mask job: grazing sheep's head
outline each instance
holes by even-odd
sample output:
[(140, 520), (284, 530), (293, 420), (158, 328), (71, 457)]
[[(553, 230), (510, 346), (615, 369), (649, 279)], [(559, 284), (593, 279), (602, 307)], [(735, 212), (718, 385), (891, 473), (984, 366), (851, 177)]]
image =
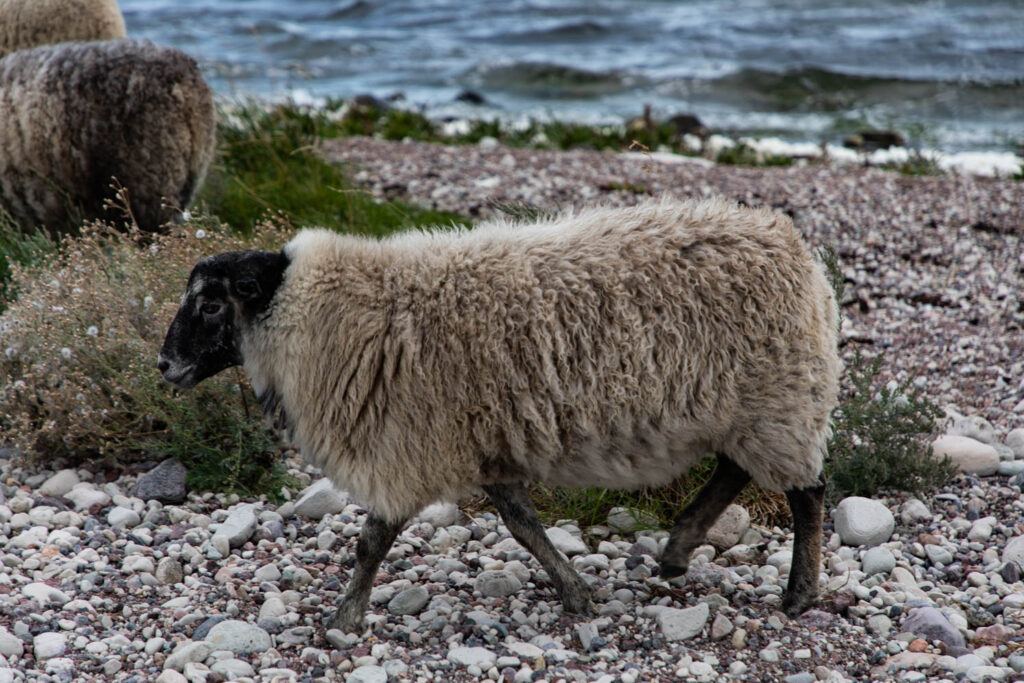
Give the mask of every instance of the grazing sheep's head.
[(246, 251), (226, 253), (204, 259), (194, 267), (179, 309), (169, 328), (164, 344), (159, 354), (157, 366), (166, 380), (182, 388), (191, 388), (203, 380), (229, 367), (241, 364), (241, 332), (264, 315), (283, 277), (289, 259), (282, 253)]

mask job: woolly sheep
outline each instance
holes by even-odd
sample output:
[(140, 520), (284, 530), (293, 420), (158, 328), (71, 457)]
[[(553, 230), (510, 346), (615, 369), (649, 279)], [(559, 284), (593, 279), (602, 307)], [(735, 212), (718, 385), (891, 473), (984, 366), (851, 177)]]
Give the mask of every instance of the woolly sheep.
[(784, 610), (794, 616), (814, 604), (818, 589), (824, 485), (822, 459), (838, 389), (837, 312), (829, 282), (787, 217), (718, 200), (680, 202), (666, 198), (626, 209), (596, 208), (526, 226), (496, 220), (469, 231), (411, 232), (380, 241), (311, 229), (299, 233), (280, 253), (234, 252), (207, 258), (195, 266), (157, 362), (165, 380), (187, 388), (231, 365), (244, 365), (266, 414), (284, 417), (295, 445), (368, 509), (351, 584), (329, 627), (359, 631), (377, 568), (407, 519), (434, 500), (454, 500), (481, 488), (493, 500), (510, 532), (544, 566), (568, 612), (590, 611), (588, 587), (547, 539), (524, 484), (628, 488), (669, 483), (708, 453), (718, 453), (718, 469), (675, 523), (661, 559), (661, 577), (679, 576), (712, 523), (751, 478), (767, 489), (785, 492), (794, 517), (796, 541)]
[(125, 24), (116, 0), (0, 0), (0, 58), (13, 51), (63, 42), (118, 39), (126, 37)]
[(204, 177), (214, 151), (216, 127), (212, 94), (192, 59), (178, 50), (154, 45), (148, 41), (118, 40), (81, 43), (70, 43), (19, 51), (0, 61), (0, 203), (26, 230), (42, 224), (55, 233), (73, 231), (77, 218), (123, 217), (106, 209), (103, 203), (113, 195), (112, 179), (127, 189), (133, 215), (141, 228), (150, 232), (174, 218), (189, 204)]

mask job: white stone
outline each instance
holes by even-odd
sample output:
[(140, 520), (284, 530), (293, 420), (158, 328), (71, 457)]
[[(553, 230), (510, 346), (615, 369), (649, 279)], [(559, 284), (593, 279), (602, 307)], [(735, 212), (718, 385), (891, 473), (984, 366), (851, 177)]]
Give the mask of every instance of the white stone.
[(254, 572), (254, 578), (260, 582), (271, 582), (276, 581), (281, 578), (281, 572), (274, 563), (269, 563), (262, 566)]
[(890, 510), (882, 503), (871, 499), (853, 496), (843, 499), (836, 508), (834, 518), (836, 531), (845, 545), (855, 546), (864, 545), (879, 545), (889, 540), (895, 528), (895, 519)]
[(1010, 477), (1024, 471), (1024, 460), (1011, 460), (1009, 461), (1001, 461), (998, 466), (997, 471), (998, 475)]
[(213, 648), (221, 650), (229, 650), (236, 654), (244, 654), (267, 651), (272, 646), (271, 637), (264, 629), (240, 620), (226, 620), (213, 626), (207, 635), (207, 640)]
[(131, 528), (137, 526), (141, 521), (140, 515), (130, 508), (115, 506), (107, 513), (107, 521), (110, 526), (117, 528)]
[(15, 656), (20, 657), (24, 651), (24, 645), (20, 638), (15, 636), (2, 626), (0, 626), (0, 655), (9, 658)]
[(255, 676), (255, 672), (252, 666), (247, 662), (233, 658), (215, 661), (210, 667), (211, 671), (224, 677), (230, 681), (245, 677), (251, 677)]
[(982, 476), (988, 476), (996, 473), (1000, 460), (996, 449), (989, 445), (968, 437), (953, 435), (944, 435), (935, 440), (932, 445), (933, 455), (937, 458), (948, 457), (960, 472)]
[(710, 614), (710, 609), (708, 603), (700, 603), (694, 607), (679, 609), (667, 607), (658, 612), (656, 619), (665, 638), (669, 641), (685, 640), (700, 634)]
[(189, 683), (188, 679), (185, 676), (174, 669), (167, 668), (155, 679), (155, 683)]
[(1010, 431), (1007, 435), (1004, 444), (1012, 449), (1016, 459), (1024, 459), (1024, 428), (1017, 428)]
[(183, 671), (186, 664), (193, 662), (200, 662), (205, 661), (214, 648), (207, 641), (184, 641), (168, 656), (163, 665), (165, 670)]
[(67, 642), (67, 637), (64, 633), (50, 632), (45, 632), (34, 636), (33, 643), (35, 657), (37, 661), (58, 657), (64, 654)]
[(589, 553), (589, 549), (582, 540), (559, 527), (553, 527), (546, 530), (546, 534), (556, 549), (569, 556)]
[(388, 679), (388, 675), (382, 667), (373, 665), (364, 665), (353, 670), (346, 679), (346, 683), (386, 683)]
[(38, 582), (28, 584), (22, 588), (22, 592), (25, 596), (35, 600), (44, 609), (51, 605), (62, 606), (71, 600), (65, 593), (45, 583)]
[(64, 469), (56, 473), (47, 479), (38, 489), (38, 493), (43, 496), (60, 497), (71, 491), (73, 487), (81, 482), (76, 471), (71, 469)]
[(735, 504), (730, 504), (723, 512), (708, 531), (706, 537), (707, 541), (719, 549), (727, 549), (735, 545), (750, 525), (750, 515), (742, 506)]
[(862, 558), (862, 570), (867, 576), (871, 576), (875, 574), (887, 574), (893, 570), (896, 564), (896, 560), (894, 555), (889, 549), (882, 546), (877, 546), (871, 548), (865, 552)]
[(1024, 571), (1024, 535), (1013, 537), (1006, 545), (1002, 553), (1002, 562), (1007, 563), (1013, 562)]
[(483, 670), (489, 669), (497, 660), (497, 655), (488, 649), (481, 647), (455, 647), (448, 651), (447, 659), (456, 664), (465, 667), (476, 666)]
[(505, 645), (511, 652), (524, 659), (533, 660), (540, 656), (544, 653), (543, 649), (530, 643), (520, 642), (505, 643)]
[(286, 614), (288, 610), (283, 601), (275, 595), (271, 595), (265, 599), (259, 610), (259, 617), (261, 620), (269, 617), (280, 617)]
[(995, 440), (995, 431), (993, 426), (989, 421), (982, 417), (978, 416), (969, 416), (956, 419), (947, 431), (947, 435), (965, 437), (973, 439), (985, 444), (992, 444)]
[(231, 548), (242, 546), (253, 535), (259, 522), (255, 509), (256, 504), (242, 504), (235, 507), (224, 521), (215, 529), (215, 534), (226, 536)]
[(902, 505), (900, 516), (904, 524), (910, 524), (917, 521), (931, 520), (932, 514), (928, 507), (920, 500), (916, 498), (910, 498)]
[(76, 510), (81, 511), (90, 508), (94, 505), (99, 505), (104, 506), (110, 503), (111, 499), (109, 495), (103, 491), (97, 488), (92, 483), (84, 482), (76, 485), (69, 491), (64, 494), (65, 498), (73, 503)]
[(321, 519), (327, 514), (335, 514), (343, 511), (348, 503), (348, 497), (346, 493), (337, 489), (328, 478), (321, 478), (303, 491), (295, 504), (295, 514), (312, 519)]

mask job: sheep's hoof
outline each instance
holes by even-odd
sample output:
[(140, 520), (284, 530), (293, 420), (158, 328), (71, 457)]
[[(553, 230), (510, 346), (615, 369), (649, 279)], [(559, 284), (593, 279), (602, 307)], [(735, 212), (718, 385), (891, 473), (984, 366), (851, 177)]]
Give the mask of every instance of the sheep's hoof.
[(679, 565), (667, 563), (662, 563), (660, 566), (659, 577), (666, 581), (684, 575), (688, 569), (687, 565)]
[(782, 611), (790, 618), (794, 619), (798, 617), (817, 603), (817, 594), (807, 594), (801, 595), (792, 593), (788, 593), (784, 598), (782, 605)]
[(573, 592), (562, 597), (563, 611), (581, 616), (590, 616), (594, 614), (594, 606), (590, 599), (590, 592), (588, 590), (581, 592)]
[(342, 606), (336, 612), (332, 618), (327, 623), (327, 629), (337, 629), (347, 633), (352, 633), (361, 634), (365, 629), (365, 619), (361, 609), (357, 613)]

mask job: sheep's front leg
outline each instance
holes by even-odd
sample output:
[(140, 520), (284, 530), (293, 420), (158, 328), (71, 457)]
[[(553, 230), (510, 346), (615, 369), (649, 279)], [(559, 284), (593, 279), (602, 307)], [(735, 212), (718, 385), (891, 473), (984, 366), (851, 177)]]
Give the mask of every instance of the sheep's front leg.
[(495, 484), (482, 487), (497, 508), (505, 524), (515, 539), (539, 561), (553, 582), (561, 600), (565, 611), (585, 615), (591, 613), (590, 590), (583, 580), (555, 548), (547, 536), (525, 487), (521, 484)]
[(822, 531), (825, 488), (825, 479), (822, 473), (819, 486), (785, 491), (793, 518), (795, 539), (790, 573), (786, 593), (782, 604), (783, 610), (789, 617), (796, 617), (811, 607), (816, 601), (818, 594), (818, 580), (821, 564)]
[(750, 480), (750, 475), (725, 455), (719, 454), (716, 468), (712, 476), (689, 505), (682, 512), (677, 518), (671, 531), (667, 545), (661, 557), (660, 576), (666, 580), (682, 575), (687, 571), (690, 554), (698, 546), (705, 542), (707, 531)]
[(356, 551), (356, 565), (346, 594), (339, 608), (328, 624), (328, 629), (340, 629), (346, 632), (360, 633), (364, 628), (365, 616), (370, 594), (378, 568), (406, 522), (388, 522), (370, 512), (360, 533)]

